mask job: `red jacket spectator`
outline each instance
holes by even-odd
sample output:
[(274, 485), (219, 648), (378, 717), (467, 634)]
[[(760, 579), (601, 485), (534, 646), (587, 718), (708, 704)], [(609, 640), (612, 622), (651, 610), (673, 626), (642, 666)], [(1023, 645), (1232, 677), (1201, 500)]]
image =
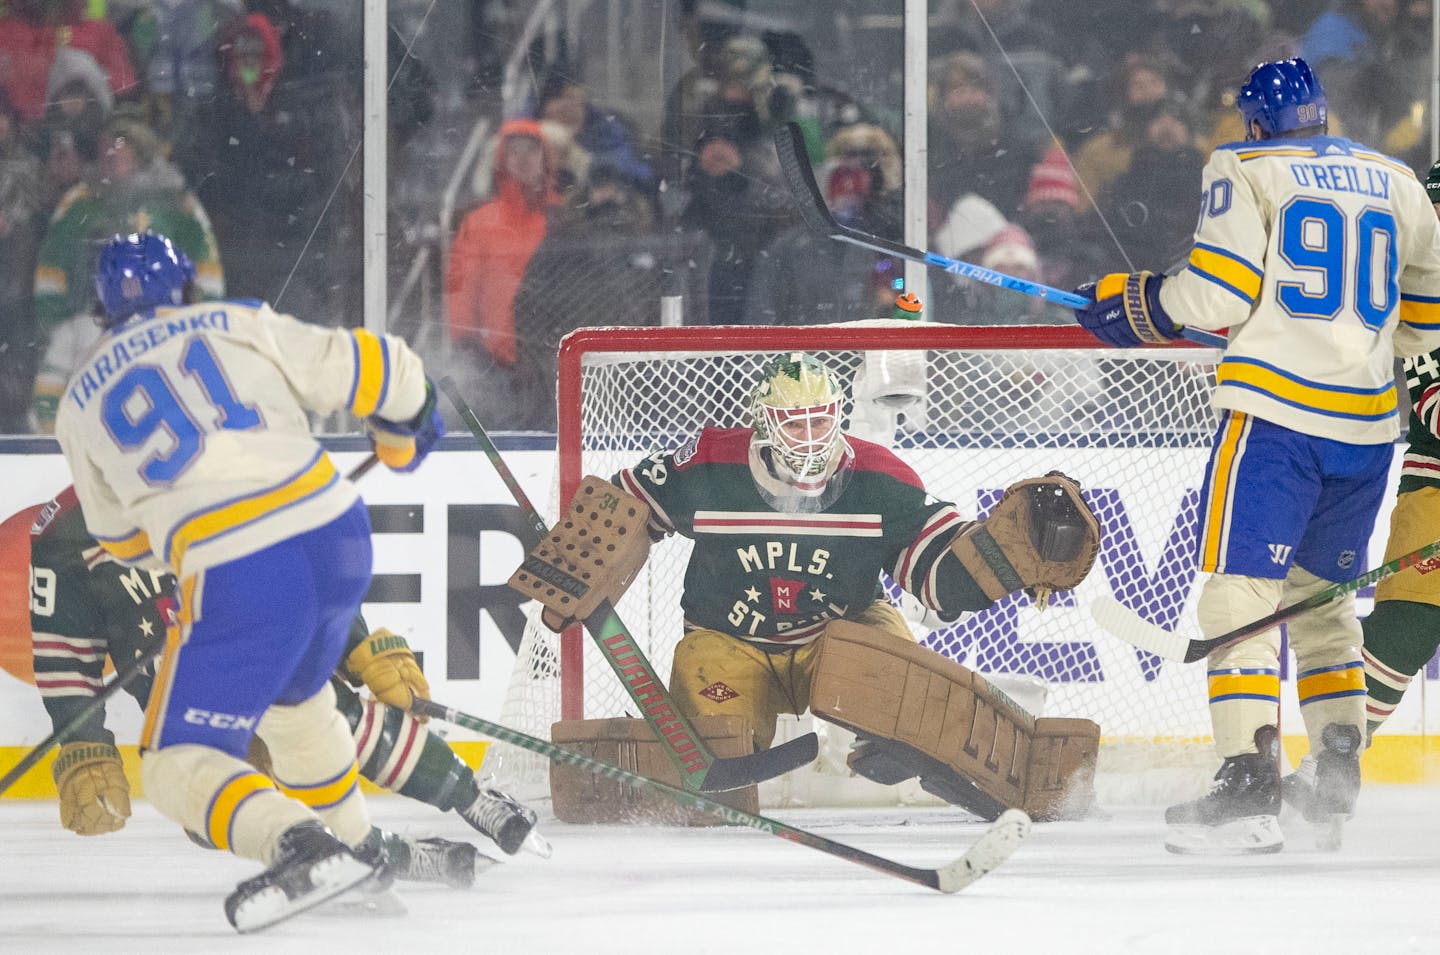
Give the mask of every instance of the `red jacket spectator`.
[(554, 187), (554, 171), (537, 120), (509, 120), (500, 127), (491, 198), (464, 218), (452, 247), (446, 282), (446, 313), (450, 335), (454, 342), (480, 342), (502, 366), (513, 367), (517, 357), (513, 303), (527, 264), (545, 235), (548, 209), (561, 201)]
[(111, 92), (118, 95), (130, 90), (136, 85), (136, 78), (125, 44), (112, 24), (105, 20), (85, 19), (75, 4), (53, 20), (31, 9), (35, 4), (11, 3), (12, 14), (0, 18), (0, 82), (26, 121), (39, 120), (45, 113), (47, 85), (56, 48), (73, 47), (91, 54), (106, 72)]

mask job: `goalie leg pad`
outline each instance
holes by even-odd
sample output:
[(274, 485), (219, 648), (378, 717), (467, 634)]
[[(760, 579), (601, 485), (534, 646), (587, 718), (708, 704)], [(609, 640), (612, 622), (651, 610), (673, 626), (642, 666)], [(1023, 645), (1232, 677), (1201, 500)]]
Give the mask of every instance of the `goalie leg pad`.
[(1082, 496), (1078, 483), (1056, 470), (1044, 477), (1024, 480), (1010, 486), (985, 520), (966, 527), (951, 541), (951, 551), (991, 601), (1022, 589), (1032, 590), (1042, 602), (1053, 592), (1073, 589), (1087, 576), (1098, 554), (1100, 535), (1098, 520)]
[[(1056, 759), (1049, 741), (1044, 759), (1032, 752), (1036, 739), (1049, 740), (1036, 719), (979, 676), (956, 663), (885, 631), (844, 620), (831, 623), (821, 641), (811, 692), (811, 712), (866, 737), (901, 744), (905, 748), (868, 743), (867, 748), (913, 767), (924, 787), (984, 815), (993, 816), (1005, 808), (1039, 807), (1043, 819), (1053, 806), (1088, 805), (1093, 785), (1093, 757), (1087, 760), (1078, 746), (1063, 760)], [(1098, 727), (1088, 721), (1075, 721), (1086, 725), (1084, 736), (1098, 743)], [(1067, 740), (1079, 726), (1056, 726)], [(1041, 774), (1032, 794), (1028, 778), (1033, 769)]]
[[(724, 824), (718, 815), (687, 809), (664, 797), (618, 781), (605, 778), (579, 767), (552, 762), (550, 773), (550, 788), (555, 818), (568, 823), (595, 824), (654, 824), (704, 826)], [(642, 719), (614, 718), (555, 722), (550, 738), (560, 746), (620, 768), (676, 787), (681, 784), (678, 772), (652, 728)], [(753, 724), (739, 716), (696, 716), (691, 722), (717, 757), (726, 758), (755, 753)], [(754, 786), (707, 796), (751, 814), (759, 812), (758, 788)]]
[(508, 585), (529, 599), (535, 599), (546, 608), (546, 623), (553, 629), (562, 629), (566, 622), (585, 619), (606, 599), (616, 603), (631, 583), (649, 555), (650, 539), (646, 528), (651, 511), (645, 503), (599, 477), (586, 476), (563, 516), (545, 537), (538, 542), (509, 580)]

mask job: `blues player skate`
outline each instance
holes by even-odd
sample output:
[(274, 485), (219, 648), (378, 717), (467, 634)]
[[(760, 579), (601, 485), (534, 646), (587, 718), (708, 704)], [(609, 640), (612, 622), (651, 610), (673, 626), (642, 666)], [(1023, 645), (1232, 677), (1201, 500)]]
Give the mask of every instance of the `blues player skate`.
[(1254, 734), (1258, 752), (1228, 757), (1217, 773), (1209, 792), (1198, 799), (1168, 807), (1165, 817), (1168, 828), (1166, 850), (1180, 854), (1219, 855), (1278, 853), (1283, 847), (1283, 837), (1278, 822), (1281, 800), (1278, 764), (1278, 732), (1274, 726), (1263, 726)]

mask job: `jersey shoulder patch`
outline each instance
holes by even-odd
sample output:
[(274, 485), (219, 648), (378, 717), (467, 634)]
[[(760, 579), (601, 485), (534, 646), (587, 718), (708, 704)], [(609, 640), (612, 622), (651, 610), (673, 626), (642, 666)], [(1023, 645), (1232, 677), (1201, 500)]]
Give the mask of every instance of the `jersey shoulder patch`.
[[(700, 434), (689, 441), (674, 455), (677, 468), (697, 464), (728, 464), (747, 465), (749, 458), (749, 451), (753, 428), (704, 428)], [(679, 458), (689, 448), (689, 457), (682, 463)]]
[(67, 514), (79, 510), (78, 498), (72, 485), (64, 490), (54, 498), (43, 505), (31, 526), (30, 531), (31, 537), (41, 537), (61, 514)]

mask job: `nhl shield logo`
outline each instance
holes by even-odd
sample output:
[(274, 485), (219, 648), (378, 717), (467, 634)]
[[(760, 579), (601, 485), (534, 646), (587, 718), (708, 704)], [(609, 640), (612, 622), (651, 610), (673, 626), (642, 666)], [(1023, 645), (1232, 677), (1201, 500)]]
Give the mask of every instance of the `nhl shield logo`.
[(716, 681), (699, 691), (701, 695), (719, 704), (738, 697), (740, 694), (721, 681)]

